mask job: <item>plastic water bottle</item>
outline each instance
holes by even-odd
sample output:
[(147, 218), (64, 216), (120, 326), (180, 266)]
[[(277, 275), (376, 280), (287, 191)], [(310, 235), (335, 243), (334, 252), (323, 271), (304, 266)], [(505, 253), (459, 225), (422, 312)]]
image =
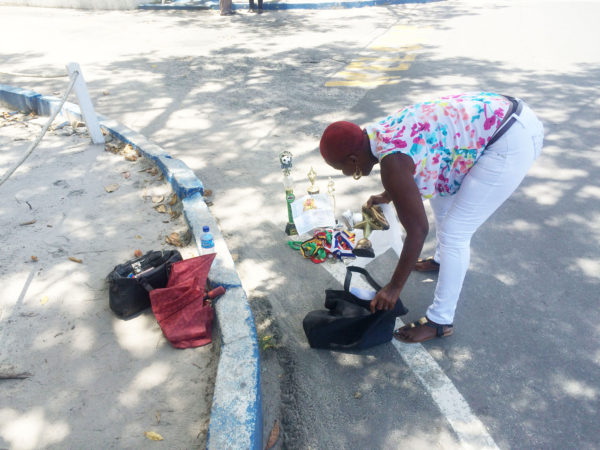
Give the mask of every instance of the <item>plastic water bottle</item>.
[(201, 236), (201, 251), (203, 255), (213, 253), (215, 252), (213, 235), (210, 232), (209, 226), (203, 226), (203, 233)]

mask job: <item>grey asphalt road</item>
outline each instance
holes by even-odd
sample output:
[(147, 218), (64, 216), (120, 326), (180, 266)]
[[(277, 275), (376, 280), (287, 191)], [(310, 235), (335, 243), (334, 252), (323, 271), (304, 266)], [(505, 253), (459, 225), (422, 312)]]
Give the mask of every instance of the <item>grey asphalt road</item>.
[[(356, 209), (381, 186), (376, 173), (355, 183), (323, 165), (317, 151), (320, 134), (329, 121), (344, 119), (366, 124), (404, 105), (441, 94), (467, 90), (490, 90), (524, 98), (546, 125), (545, 151), (519, 189), (473, 237), (471, 260), (451, 339), (424, 344), (424, 351), (464, 401), (471, 416), (479, 420), (491, 446), (502, 448), (597, 448), (600, 365), (598, 294), (600, 282), (600, 172), (598, 135), (600, 98), (599, 4), (591, 1), (448, 1), (436, 3), (325, 11), (297, 11), (221, 17), (216, 12), (93, 12), (1, 7), (0, 27), (11, 40), (0, 43), (1, 83), (23, 86), (48, 94), (66, 89), (66, 79), (17, 77), (6, 73), (47, 73), (61, 71), (67, 62), (79, 61), (98, 111), (146, 135), (193, 168), (213, 194), (213, 212), (237, 262), (238, 270), (254, 311), (260, 336), (273, 336), (274, 347), (261, 352), (266, 437), (275, 419), (283, 426), (278, 448), (453, 448), (470, 446), (468, 433), (447, 416), (454, 405), (433, 394), (437, 378), (427, 371), (419, 374), (392, 343), (356, 355), (309, 350), (300, 323), (308, 311), (322, 307), (325, 288), (340, 286), (328, 271), (303, 259), (287, 247), (283, 229), (287, 218), (278, 153), (286, 149), (294, 154), (294, 175), (297, 193), (310, 185), (305, 174), (314, 166), (322, 191), (330, 175), (336, 183), (337, 210)], [(435, 277), (414, 274), (402, 294), (411, 320), (422, 316), (435, 288)], [(370, 271), (383, 283), (393, 270), (394, 258), (389, 252), (370, 265)], [(432, 231), (423, 253), (429, 254), (434, 244)]]

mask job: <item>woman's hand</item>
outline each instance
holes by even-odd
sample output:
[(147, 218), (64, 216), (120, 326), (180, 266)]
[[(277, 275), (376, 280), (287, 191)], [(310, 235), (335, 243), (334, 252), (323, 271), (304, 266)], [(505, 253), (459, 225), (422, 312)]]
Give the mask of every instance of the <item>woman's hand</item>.
[(374, 205), (386, 203), (385, 204), (389, 203), (392, 200), (386, 190), (380, 194), (370, 196), (365, 205), (368, 209)]
[(370, 302), (370, 309), (372, 313), (374, 313), (379, 310), (389, 310), (393, 309), (399, 297), (399, 293), (397, 289), (388, 284), (381, 289)]

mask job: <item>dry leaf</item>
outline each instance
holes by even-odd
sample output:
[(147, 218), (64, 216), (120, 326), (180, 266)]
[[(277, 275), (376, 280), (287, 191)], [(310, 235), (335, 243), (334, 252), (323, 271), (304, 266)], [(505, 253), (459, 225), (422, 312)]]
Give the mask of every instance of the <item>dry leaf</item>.
[(38, 261), (38, 257), (34, 255), (33, 256), (32, 254), (31, 259), (33, 262), (37, 262)]
[(212, 196), (213, 193), (212, 190), (208, 189), (205, 189), (204, 192), (204, 196), (208, 197)]
[(119, 186), (116, 182), (105, 187), (106, 192), (110, 193), (113, 192), (118, 189)]
[(160, 213), (166, 213), (167, 211), (167, 209), (165, 205), (162, 204), (155, 207), (156, 211)]
[(176, 194), (173, 194), (173, 195), (170, 199), (168, 203), (171, 206), (175, 205), (175, 203), (177, 203), (178, 198)]
[(135, 238), (137, 239), (141, 239), (143, 238), (139, 235), (136, 235)]
[(153, 196), (152, 198), (152, 202), (155, 203), (159, 203), (163, 201), (164, 200), (164, 196), (160, 195), (156, 196)]
[(138, 258), (142, 256), (143, 256), (143, 252), (141, 250), (137, 249), (134, 252), (134, 257)]
[(83, 261), (81, 259), (74, 257), (69, 257), (68, 259), (73, 262), (80, 263), (80, 265)]
[(135, 161), (138, 159), (137, 155), (133, 154), (128, 154), (123, 157), (128, 161), (134, 162)]
[(29, 221), (18, 224), (21, 226), (23, 226), (30, 225), (36, 223), (36, 220), (31, 220)]
[(184, 246), (178, 233), (174, 232), (167, 236), (165, 240), (168, 244), (173, 245), (178, 247), (182, 247)]
[(120, 144), (116, 143), (108, 142), (105, 145), (105, 151), (107, 151), (115, 154), (119, 153), (120, 149)]
[(40, 299), (40, 303), (43, 305), (47, 303), (49, 300), (48, 296), (45, 296)]
[(269, 436), (269, 438), (266, 445), (265, 450), (268, 450), (272, 448), (276, 443), (278, 439), (280, 431), (278, 421), (276, 420), (275, 419), (273, 427)]
[(144, 433), (145, 437), (151, 440), (157, 441), (161, 441), (164, 440), (162, 436), (159, 434), (155, 432), (151, 431), (147, 431), (145, 432)]
[(357, 391), (356, 393), (355, 391), (354, 397), (355, 399), (359, 399), (362, 398), (363, 394), (359, 391)]

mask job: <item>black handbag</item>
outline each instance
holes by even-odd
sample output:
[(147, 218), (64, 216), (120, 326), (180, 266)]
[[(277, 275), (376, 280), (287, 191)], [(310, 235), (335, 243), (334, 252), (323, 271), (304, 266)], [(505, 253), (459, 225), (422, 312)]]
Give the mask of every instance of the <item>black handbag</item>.
[(375, 346), (390, 341), (394, 330), (396, 317), (403, 315), (408, 312), (399, 298), (393, 309), (385, 311), (381, 310), (371, 314), (369, 307), (371, 301), (359, 299), (349, 291), (352, 273), (356, 272), (362, 274), (372, 287), (378, 292), (381, 287), (370, 275), (365, 269), (348, 265), (344, 285), (344, 290), (326, 290), (325, 310), (310, 311), (303, 320), (303, 327), (311, 347), (316, 348), (334, 350), (360, 350)]
[(122, 318), (128, 318), (151, 306), (149, 295), (149, 290), (166, 287), (172, 263), (183, 260), (178, 250), (165, 250), (163, 251), (151, 251), (140, 257), (128, 261), (115, 267), (107, 276), (109, 284), (109, 306), (116, 315)]

